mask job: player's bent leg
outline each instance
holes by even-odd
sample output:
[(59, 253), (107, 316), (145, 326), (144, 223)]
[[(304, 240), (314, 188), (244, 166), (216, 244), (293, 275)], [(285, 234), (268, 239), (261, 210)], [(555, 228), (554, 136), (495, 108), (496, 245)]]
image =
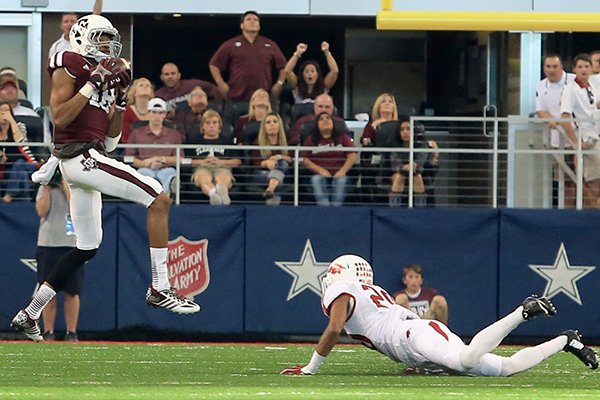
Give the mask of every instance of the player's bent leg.
[(502, 367), (500, 376), (509, 376), (529, 369), (539, 364), (546, 359), (561, 351), (564, 347), (566, 343), (566, 336), (560, 336), (558, 337), (533, 347), (525, 348), (508, 357), (502, 357)]

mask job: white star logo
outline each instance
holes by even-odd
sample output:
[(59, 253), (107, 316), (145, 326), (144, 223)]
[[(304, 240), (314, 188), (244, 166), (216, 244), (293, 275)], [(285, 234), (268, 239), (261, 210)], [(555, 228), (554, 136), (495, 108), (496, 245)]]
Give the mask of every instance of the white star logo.
[(550, 298), (562, 292), (578, 304), (582, 306), (582, 302), (576, 282), (595, 269), (595, 266), (574, 266), (570, 264), (566, 250), (562, 242), (553, 265), (528, 265), (532, 270), (547, 280), (547, 284), (543, 296)]
[(315, 258), (310, 239), (307, 239), (301, 258), (300, 262), (290, 261), (276, 261), (275, 264), (289, 274), (294, 278), (288, 294), (287, 301), (289, 301), (302, 292), (307, 289), (313, 291), (316, 295), (321, 296), (321, 281), (327, 270), (329, 263), (317, 262)]
[(37, 263), (36, 259), (20, 259), (21, 262), (30, 269), (35, 272), (37, 272)]

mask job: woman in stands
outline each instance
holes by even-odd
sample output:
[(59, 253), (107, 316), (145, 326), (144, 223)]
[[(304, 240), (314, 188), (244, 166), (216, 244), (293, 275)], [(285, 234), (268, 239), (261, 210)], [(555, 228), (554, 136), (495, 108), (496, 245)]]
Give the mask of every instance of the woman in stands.
[(148, 121), (150, 116), (148, 113), (148, 103), (154, 96), (154, 88), (152, 83), (146, 78), (141, 78), (134, 80), (127, 94), (127, 106), (123, 114), (122, 121), (122, 132), (121, 143), (128, 143), (129, 135), (132, 129), (132, 124), (137, 121)]
[(323, 76), (319, 63), (314, 60), (307, 60), (300, 65), (299, 70), (300, 78), (295, 74), (294, 70), (298, 62), (309, 47), (303, 43), (298, 44), (296, 50), (288, 62), (285, 68), (287, 79), (293, 91), (294, 100), (296, 104), (307, 103), (314, 103), (317, 96), (323, 93), (328, 93), (335, 83), (339, 73), (339, 69), (337, 63), (332, 55), (327, 42), (323, 41), (321, 44), (321, 49), (325, 57), (329, 70), (326, 76)]
[[(398, 134), (391, 137), (386, 145), (389, 147), (398, 147), (406, 150), (400, 152), (390, 153), (390, 157), (392, 173), (391, 180), (391, 191), (389, 197), (389, 202), (390, 206), (398, 206), (406, 202), (407, 195), (406, 188), (408, 181), (408, 175), (410, 171), (410, 156), (409, 152), (411, 136), (413, 136), (413, 148), (417, 149), (422, 148), (428, 148), (427, 143), (421, 135), (413, 134), (410, 128), (410, 122), (408, 116), (403, 116), (399, 118), (400, 122)], [(413, 205), (416, 207), (426, 207), (426, 198), (424, 181), (422, 175), (424, 166), (427, 161), (427, 153), (423, 152), (415, 152), (413, 160)]]
[(269, 93), (263, 89), (256, 89), (253, 93), (249, 101), (249, 105), (248, 114), (241, 116), (235, 126), (234, 131), (236, 139), (236, 143), (240, 145), (243, 144), (243, 133), (244, 127), (247, 123), (255, 121), (263, 121), (267, 114), (272, 112), (272, 107), (270, 101)]
[(25, 144), (27, 141), (26, 132), (26, 128), (24, 124), (16, 122), (12, 109), (9, 103), (5, 101), (0, 101), (0, 186), (3, 190), (2, 202), (9, 203), (14, 198), (20, 196), (30, 200), (32, 199), (30, 175), (40, 165), (27, 145), (15, 146), (2, 146), (1, 143), (20, 143)]
[[(356, 157), (356, 152), (343, 152), (335, 149), (339, 147), (355, 147), (348, 134), (339, 132), (335, 127), (332, 117), (327, 113), (320, 113), (316, 119), (316, 125), (303, 146), (318, 146), (319, 149), (303, 151), (302, 156), (306, 167), (314, 173), (311, 178), (315, 199), (318, 205), (329, 206), (327, 205), (342, 206), (346, 196), (348, 180), (347, 174), (354, 164)], [(332, 194), (329, 196), (330, 188)]]
[[(251, 154), (252, 162), (257, 168), (254, 174), (254, 180), (258, 183), (267, 185), (263, 197), (268, 205), (278, 205), (282, 198), (276, 194), (276, 190), (283, 181), (291, 163), (292, 159), (287, 150), (271, 149), (261, 149), (259, 150), (253, 150)], [(263, 121), (260, 128), (256, 143), (259, 146), (287, 146), (287, 141), (283, 121), (277, 113), (269, 113)]]
[(380, 94), (375, 101), (372, 109), (370, 122), (365, 127), (361, 139), (361, 144), (364, 146), (382, 146), (384, 143), (377, 143), (376, 136), (377, 129), (380, 124), (387, 121), (393, 121), (398, 120), (398, 114), (396, 102), (394, 96), (389, 93)]

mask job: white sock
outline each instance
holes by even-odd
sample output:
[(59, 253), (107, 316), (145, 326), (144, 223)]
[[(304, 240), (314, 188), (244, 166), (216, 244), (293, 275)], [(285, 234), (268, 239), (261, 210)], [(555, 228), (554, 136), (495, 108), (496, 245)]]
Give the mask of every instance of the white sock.
[(216, 188), (214, 187), (210, 189), (209, 188), (208, 195), (210, 197), (211, 197), (215, 195), (216, 193)]
[(521, 324), (524, 320), (522, 314), (523, 307), (519, 306), (516, 310), (499, 320), (485, 328), (475, 335), (470, 343), (465, 350), (461, 353), (460, 358), (461, 365), (467, 369), (470, 369), (477, 365), (482, 357), (496, 348), (508, 334)]
[(156, 248), (150, 247), (151, 264), (152, 276), (152, 287), (159, 291), (170, 288), (171, 286), (168, 277), (167, 258), (168, 248)]
[(55, 290), (43, 283), (38, 290), (34, 295), (32, 300), (28, 306), (25, 309), (26, 312), (31, 318), (36, 320), (40, 318), (41, 313), (44, 308), (56, 294)]
[(545, 342), (533, 347), (529, 347), (521, 350), (509, 357), (502, 359), (502, 363), (501, 376), (509, 376), (524, 371), (533, 367), (555, 354), (561, 351), (567, 343), (567, 338), (564, 334), (549, 341)]

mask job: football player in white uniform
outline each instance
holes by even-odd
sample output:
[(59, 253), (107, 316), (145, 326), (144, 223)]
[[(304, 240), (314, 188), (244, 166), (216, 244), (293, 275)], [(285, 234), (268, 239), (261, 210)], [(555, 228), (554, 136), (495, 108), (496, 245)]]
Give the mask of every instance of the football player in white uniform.
[(70, 209), (77, 239), (77, 247), (60, 258), (27, 307), (19, 311), (12, 321), (12, 326), (32, 340), (42, 340), (37, 322), (43, 309), (74, 271), (94, 256), (102, 240), (102, 193), (141, 204), (148, 209), (147, 220), (150, 254), (152, 281), (146, 292), (147, 305), (164, 308), (172, 312), (190, 314), (200, 311), (200, 305), (179, 295), (170, 285), (167, 267), (168, 219), (170, 200), (156, 180), (142, 175), (130, 166), (107, 156), (107, 152), (114, 150), (120, 138), (120, 131), (109, 131), (110, 122), (116, 114), (115, 108), (124, 106), (125, 94), (131, 79), (131, 70), (128, 62), (118, 57), (121, 49), (120, 35), (108, 19), (99, 15), (88, 15), (79, 19), (71, 29), (70, 36), (72, 51), (59, 52), (50, 58), (48, 70), (51, 76), (51, 88), (50, 103), (55, 128), (54, 137), (54, 156), (60, 160), (61, 173), (71, 188)]
[(534, 296), (529, 297), (511, 313), (479, 332), (468, 346), (442, 323), (437, 321), (421, 319), (414, 313), (396, 304), (391, 296), (382, 288), (373, 284), (373, 275), (371, 267), (367, 261), (355, 255), (345, 255), (333, 260), (323, 281), (322, 307), (330, 321), (320, 339), (309, 363), (284, 369), (280, 373), (286, 375), (310, 375), (315, 374), (335, 345), (343, 328), (353, 338), (360, 340), (366, 346), (382, 353), (394, 361), (402, 362), (420, 372), (450, 372), (482, 376), (509, 376), (533, 367), (549, 357), (563, 350), (573, 353), (591, 369), (598, 368), (598, 357), (592, 348), (584, 346), (577, 331), (568, 330), (555, 338), (536, 346), (523, 349), (509, 357), (490, 354), (510, 332), (522, 323), (539, 315), (554, 316), (557, 310), (547, 298)]

